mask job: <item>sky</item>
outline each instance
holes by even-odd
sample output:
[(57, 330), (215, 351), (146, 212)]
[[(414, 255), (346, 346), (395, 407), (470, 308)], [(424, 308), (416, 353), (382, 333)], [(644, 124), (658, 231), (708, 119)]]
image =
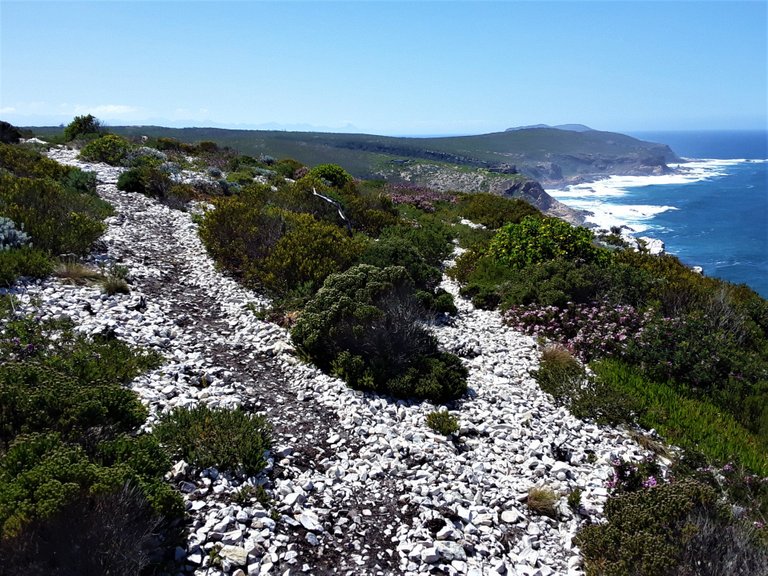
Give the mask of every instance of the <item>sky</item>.
[(398, 135), (480, 134), (522, 125), (581, 123), (596, 129), (619, 131), (723, 129), (765, 129), (768, 124), (768, 0), (738, 1), (467, 1), (377, 2), (279, 1), (72, 1), (0, 0), (0, 119), (22, 126), (59, 125), (89, 112), (109, 125), (217, 126), (221, 127), (354, 132)]

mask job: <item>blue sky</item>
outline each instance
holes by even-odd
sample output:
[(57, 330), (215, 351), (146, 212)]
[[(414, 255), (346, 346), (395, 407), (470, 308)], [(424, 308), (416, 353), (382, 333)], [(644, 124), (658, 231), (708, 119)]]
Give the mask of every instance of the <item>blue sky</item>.
[(75, 115), (91, 113), (112, 125), (129, 124), (332, 130), (404, 135), (486, 133), (526, 124), (584, 123), (598, 129), (619, 131), (765, 128), (767, 123), (768, 26), (767, 1), (677, 1), (379, 2), (133, 1), (49, 2), (0, 0), (0, 118), (21, 126), (67, 123)]

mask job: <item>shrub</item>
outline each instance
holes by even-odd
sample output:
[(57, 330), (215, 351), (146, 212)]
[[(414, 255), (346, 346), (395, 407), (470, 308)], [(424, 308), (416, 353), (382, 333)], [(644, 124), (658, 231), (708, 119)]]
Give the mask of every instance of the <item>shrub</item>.
[(457, 210), (459, 214), (475, 223), (481, 224), (492, 229), (497, 229), (506, 224), (517, 224), (527, 216), (541, 216), (541, 212), (529, 203), (519, 199), (506, 197), (488, 193), (476, 193), (462, 196), (457, 204)]
[(343, 230), (337, 226), (319, 221), (307, 214), (281, 213), (286, 231), (274, 245), (262, 262), (254, 262), (253, 265), (257, 271), (259, 283), (275, 294), (284, 295), (302, 286), (313, 292), (319, 288), (328, 275), (344, 270), (357, 260), (365, 247), (365, 240), (362, 236), (351, 237)]
[(13, 221), (7, 218), (0, 217), (0, 251), (3, 251), (22, 247), (30, 242), (30, 238), (23, 230), (23, 225), (21, 230), (17, 229), (17, 228)]
[(20, 146), (5, 144), (0, 144), (0, 167), (19, 177), (28, 178), (49, 178), (57, 181), (66, 176), (70, 169), (48, 158), (33, 150)]
[(584, 369), (568, 350), (558, 345), (552, 345), (544, 349), (538, 370), (532, 374), (541, 388), (552, 395), (556, 405), (566, 406), (576, 417), (594, 420), (599, 423), (616, 424), (631, 422), (637, 414), (639, 407), (633, 395), (627, 394), (609, 385), (604, 380), (588, 378)]
[(67, 142), (90, 135), (102, 133), (102, 126), (99, 120), (92, 115), (88, 114), (83, 116), (77, 116), (64, 128), (64, 136)]
[(159, 441), (168, 451), (172, 458), (182, 459), (199, 468), (215, 467), (222, 470), (241, 471), (248, 475), (256, 475), (266, 466), (265, 451), (269, 449), (271, 441), (271, 428), (263, 416), (248, 414), (240, 408), (232, 410), (210, 408), (204, 405), (200, 405), (193, 408), (177, 408), (161, 418), (154, 432)]
[(500, 263), (513, 268), (520, 268), (541, 262), (558, 258), (583, 262), (607, 261), (610, 253), (594, 245), (592, 232), (582, 227), (574, 227), (558, 218), (526, 216), (517, 224), (508, 224), (500, 229), (490, 243), (489, 252)]
[(458, 418), (446, 411), (436, 410), (427, 414), (426, 421), (428, 427), (437, 433), (448, 436), (458, 431), (459, 429), (459, 423)]
[(573, 511), (577, 512), (580, 510), (583, 491), (581, 488), (577, 487), (572, 490), (568, 495), (567, 500), (568, 505)]
[(118, 189), (130, 192), (136, 192), (152, 197), (162, 199), (166, 197), (173, 183), (168, 174), (155, 166), (145, 164), (138, 167), (123, 172), (118, 179), (117, 185)]
[(418, 324), (424, 312), (415, 301), (412, 281), (403, 267), (390, 267), (383, 269), (361, 264), (339, 274), (331, 275), (317, 294), (308, 304), (292, 331), (292, 338), (299, 350), (324, 370), (343, 377), (352, 387), (403, 396), (412, 396), (442, 401), (458, 397), (466, 391), (466, 370), (454, 356), (438, 353), (436, 339)]
[(259, 280), (258, 263), (267, 257), (284, 232), (284, 221), (280, 214), (273, 210), (267, 209), (266, 200), (269, 191), (264, 187), (248, 187), (237, 197), (216, 199), (216, 210), (206, 212), (198, 231), (206, 248), (219, 265), (243, 279), (248, 283), (255, 283)]
[(511, 307), (505, 315), (505, 319), (512, 328), (537, 337), (545, 337), (560, 343), (584, 361), (589, 361), (595, 358), (611, 356), (621, 356), (627, 349), (633, 338), (642, 333), (644, 326), (650, 322), (652, 313), (641, 314), (634, 307), (627, 305), (612, 305), (606, 302), (585, 305), (569, 303), (564, 309), (553, 306), (541, 307), (537, 305)]
[(552, 489), (548, 487), (533, 487), (528, 491), (527, 505), (530, 510), (539, 514), (553, 518), (557, 518), (557, 507), (558, 497)]
[(577, 536), (576, 541), (584, 555), (586, 573), (610, 575), (631, 574), (654, 576), (686, 574), (760, 574), (768, 557), (765, 550), (749, 538), (743, 527), (732, 521), (727, 511), (718, 504), (718, 494), (710, 487), (690, 479), (678, 481), (611, 497), (605, 505), (606, 524), (586, 526)]
[(0, 143), (7, 144), (15, 144), (19, 142), (22, 137), (22, 134), (16, 127), (5, 121), (0, 121)]
[(0, 250), (0, 286), (10, 286), (20, 277), (24, 276), (34, 278), (43, 278), (48, 276), (53, 269), (53, 262), (43, 251), (29, 247), (6, 250)]
[(111, 165), (116, 166), (122, 165), (127, 159), (131, 146), (129, 142), (123, 138), (113, 134), (107, 134), (89, 142), (84, 146), (80, 152), (80, 156), (83, 160), (95, 162), (104, 162)]
[(335, 188), (342, 188), (347, 184), (353, 181), (353, 177), (341, 167), (335, 164), (321, 164), (312, 168), (309, 172), (309, 176), (323, 180), (329, 183), (329, 185)]
[(108, 574), (116, 576), (136, 576), (158, 561), (158, 546), (164, 543), (157, 538), (161, 534), (162, 518), (152, 510), (142, 492), (133, 485), (127, 484), (121, 488), (93, 495), (82, 493), (45, 521), (38, 520), (24, 527), (17, 536), (0, 541), (0, 555), (3, 559), (0, 575), (7, 576), (24, 573), (60, 576), (76, 574), (85, 575)]
[(738, 423), (734, 417), (703, 399), (688, 398), (669, 384), (658, 383), (646, 377), (637, 369), (615, 360), (607, 360), (592, 364), (596, 385), (603, 389), (606, 399), (612, 396), (627, 398), (634, 407), (638, 423), (648, 429), (654, 429), (669, 442), (687, 449), (701, 452), (711, 461), (718, 463), (735, 461), (760, 474), (768, 475), (768, 459), (766, 455), (765, 444)]
[(382, 268), (389, 266), (404, 266), (417, 288), (424, 290), (433, 290), (441, 280), (442, 275), (440, 269), (428, 264), (413, 244), (405, 238), (393, 235), (389, 235), (376, 242), (371, 243), (359, 259), (361, 263), (368, 264)]

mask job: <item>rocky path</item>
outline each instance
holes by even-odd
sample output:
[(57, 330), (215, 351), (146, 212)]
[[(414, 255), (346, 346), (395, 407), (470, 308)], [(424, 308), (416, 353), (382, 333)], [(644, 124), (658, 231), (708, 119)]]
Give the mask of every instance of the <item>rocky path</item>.
[[(286, 331), (257, 319), (248, 308), (265, 302), (216, 271), (200, 243), (191, 216), (139, 195), (119, 192), (114, 184), (121, 170), (104, 165), (79, 163), (73, 151), (57, 148), (50, 151), (51, 158), (97, 172), (100, 194), (117, 208), (104, 239), (106, 253), (95, 256), (128, 267), (132, 294), (107, 297), (96, 288), (66, 286), (54, 280), (26, 287), (19, 296), (30, 305), (35, 299), (43, 316), (69, 315), (86, 332), (112, 331), (121, 339), (160, 350), (167, 359), (165, 366), (136, 380), (132, 386), (151, 410), (150, 427), (159, 413), (204, 401), (215, 406), (241, 406), (266, 414), (274, 427), (275, 443), (268, 478), (237, 479), (209, 470), (187, 479), (183, 462), (171, 473), (185, 496), (191, 519), (187, 546), (177, 554), (186, 560), (188, 574), (255, 574), (519, 574), (524, 575), (581, 574), (579, 556), (571, 540), (584, 516), (601, 517), (611, 458), (640, 459), (644, 451), (620, 431), (584, 423), (554, 406), (529, 375), (537, 364), (537, 350), (531, 338), (505, 329), (497, 313), (477, 310), (457, 297), (460, 313), (450, 324), (433, 327), (443, 347), (460, 355), (470, 369), (470, 395), (453, 407), (462, 427), (458, 438), (447, 439), (428, 430), (424, 418), (435, 406), (361, 394), (295, 359)], [(531, 513), (525, 502), (529, 488), (546, 485), (562, 496), (558, 520)], [(235, 504), (233, 498), (244, 485), (265, 483), (273, 500), (270, 511), (256, 503)], [(568, 491), (583, 488), (582, 514), (574, 514), (564, 503)], [(446, 280), (443, 286), (456, 294), (457, 287)]]

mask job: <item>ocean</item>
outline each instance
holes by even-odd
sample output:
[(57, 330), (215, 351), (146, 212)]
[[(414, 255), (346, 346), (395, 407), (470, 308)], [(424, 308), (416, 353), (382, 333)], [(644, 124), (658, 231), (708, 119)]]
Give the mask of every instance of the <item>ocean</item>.
[(768, 145), (768, 133), (762, 132), (683, 132), (630, 134), (641, 139), (668, 144), (686, 163), (670, 165), (677, 173), (663, 176), (635, 177), (614, 177), (591, 183), (571, 186), (564, 190), (547, 190), (551, 195), (567, 205), (592, 212), (588, 220), (603, 229), (621, 225), (631, 227), (634, 236), (647, 236), (663, 240), (667, 253), (674, 254), (688, 266), (701, 266), (706, 275), (749, 286), (764, 297), (768, 298)]

